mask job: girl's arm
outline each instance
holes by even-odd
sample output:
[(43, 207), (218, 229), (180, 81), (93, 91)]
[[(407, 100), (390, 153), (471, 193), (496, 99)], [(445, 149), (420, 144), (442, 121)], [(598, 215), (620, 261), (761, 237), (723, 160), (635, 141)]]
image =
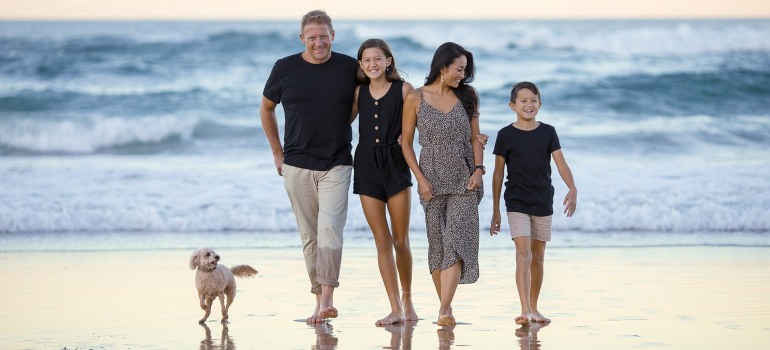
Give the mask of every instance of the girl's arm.
[(563, 201), (564, 211), (567, 215), (567, 217), (571, 217), (576, 210), (577, 198), (577, 189), (574, 183), (573, 175), (566, 161), (561, 149), (552, 152), (552, 156), (557, 167), (559, 173), (564, 182), (567, 186), (569, 190)]
[(402, 123), (401, 146), (404, 157), (406, 162), (413, 173), (418, 183), (418, 188), (420, 197), (427, 201), (433, 197), (431, 184), (424, 175), (419, 167), (415, 152), (413, 146), (413, 142), (417, 120), (417, 111), (419, 107), (419, 90), (414, 90), (407, 95), (407, 97), (404, 102), (402, 117)]
[(500, 208), (500, 199), (502, 188), (504, 174), (504, 170), (506, 165), (506, 161), (504, 157), (497, 155), (495, 158), (495, 165), (493, 175), (492, 187), (493, 205), (492, 218), (490, 230), (490, 235), (496, 235), (500, 230), (501, 221)]

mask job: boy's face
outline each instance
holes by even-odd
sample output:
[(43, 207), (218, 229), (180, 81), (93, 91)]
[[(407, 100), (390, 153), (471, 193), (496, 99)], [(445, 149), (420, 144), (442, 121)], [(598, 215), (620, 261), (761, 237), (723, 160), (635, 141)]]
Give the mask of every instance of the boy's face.
[(538, 95), (528, 89), (520, 89), (517, 94), (515, 101), (509, 103), (510, 108), (516, 113), (518, 118), (528, 121), (534, 120), (538, 112), (541, 105)]

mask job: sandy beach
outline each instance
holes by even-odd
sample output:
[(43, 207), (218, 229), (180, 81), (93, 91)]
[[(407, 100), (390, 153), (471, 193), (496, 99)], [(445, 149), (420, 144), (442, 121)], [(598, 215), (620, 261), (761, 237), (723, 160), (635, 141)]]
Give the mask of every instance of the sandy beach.
[(224, 265), (249, 264), (261, 271), (257, 278), (238, 280), (238, 294), (230, 310), (230, 323), (223, 328), (218, 303), (204, 326), (197, 323), (202, 313), (197, 304), (193, 271), (186, 266), (192, 249), (113, 250), (9, 251), (0, 252), (0, 274), (4, 281), (0, 294), (5, 306), (0, 311), (0, 349), (290, 349), (512, 349), (600, 349), (651, 348), (692, 349), (761, 349), (770, 341), (770, 248), (697, 246), (630, 248), (551, 248), (547, 254), (547, 273), (540, 307), (554, 322), (544, 327), (519, 327), (512, 322), (519, 309), (513, 279), (512, 243), (504, 239), (483, 237), (480, 260), (482, 276), (477, 284), (460, 286), (453, 308), (459, 323), (454, 329), (436, 327), (437, 300), (425, 265), (426, 247), (418, 242), (413, 249), (415, 262), (414, 301), (421, 322), (378, 328), (373, 322), (388, 313), (387, 301), (376, 266), (374, 248), (368, 249), (365, 244), (353, 244), (344, 252), (341, 286), (334, 295), (341, 316), (325, 325), (311, 326), (301, 322), (313, 308), (299, 248), (216, 248)]

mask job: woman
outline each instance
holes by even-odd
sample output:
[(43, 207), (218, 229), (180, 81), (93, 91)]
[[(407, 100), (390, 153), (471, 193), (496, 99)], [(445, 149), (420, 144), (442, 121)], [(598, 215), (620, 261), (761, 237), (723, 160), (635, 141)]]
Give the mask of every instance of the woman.
[[(434, 54), (429, 72), (424, 86), (409, 93), (404, 104), (402, 131), (402, 148), (405, 159), (417, 180), (420, 199), (425, 211), (427, 233), (429, 244), (429, 268), (440, 302), (439, 316), (436, 323), (440, 326), (452, 326), (456, 324), (451, 305), (458, 283), (474, 283), (479, 278), (478, 261), (479, 227), (478, 205), (483, 194), (482, 177), (484, 172), (483, 159), (483, 136), (479, 137), (478, 104), (478, 94), (469, 84), (473, 80), (474, 70), (473, 55), (458, 44), (449, 42), (441, 45)], [(415, 127), (419, 132), (419, 142), (422, 147), (419, 164), (413, 146)]]
[[(391, 305), (391, 314), (377, 321), (376, 326), (418, 320), (411, 298), (412, 258), (409, 243), (410, 198), (411, 176), (398, 142), (401, 132), (401, 116), (404, 97), (413, 90), (413, 86), (400, 78), (391, 50), (382, 39), (370, 39), (363, 42), (358, 51), (359, 67), (357, 77), (361, 85), (356, 89), (355, 98), (359, 113), (359, 142), (355, 152), (353, 192), (359, 195), (364, 214), (371, 229), (376, 242), (379, 270)], [(386, 207), (390, 215), (391, 229), (387, 226)], [(402, 294), (399, 298), (399, 278), (401, 282)], [(396, 253), (395, 262), (393, 255), (394, 246)]]

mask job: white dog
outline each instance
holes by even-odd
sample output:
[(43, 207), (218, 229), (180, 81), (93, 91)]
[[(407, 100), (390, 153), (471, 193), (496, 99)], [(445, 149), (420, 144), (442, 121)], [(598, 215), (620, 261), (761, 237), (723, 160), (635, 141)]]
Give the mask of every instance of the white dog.
[[(198, 323), (204, 323), (210, 314), (211, 310), (211, 306), (215, 298), (219, 297), (222, 311), (222, 323), (226, 323), (228, 319), (228, 309), (234, 299), (236, 292), (236, 283), (233, 275), (240, 277), (250, 277), (258, 273), (255, 269), (247, 265), (238, 265), (228, 269), (226, 266), (218, 264), (221, 257), (210, 248), (202, 248), (192, 254), (189, 265), (194, 271), (197, 267), (196, 278), (196, 286), (198, 291), (200, 306), (205, 312), (204, 317)], [(225, 294), (228, 298), (225, 304)]]

